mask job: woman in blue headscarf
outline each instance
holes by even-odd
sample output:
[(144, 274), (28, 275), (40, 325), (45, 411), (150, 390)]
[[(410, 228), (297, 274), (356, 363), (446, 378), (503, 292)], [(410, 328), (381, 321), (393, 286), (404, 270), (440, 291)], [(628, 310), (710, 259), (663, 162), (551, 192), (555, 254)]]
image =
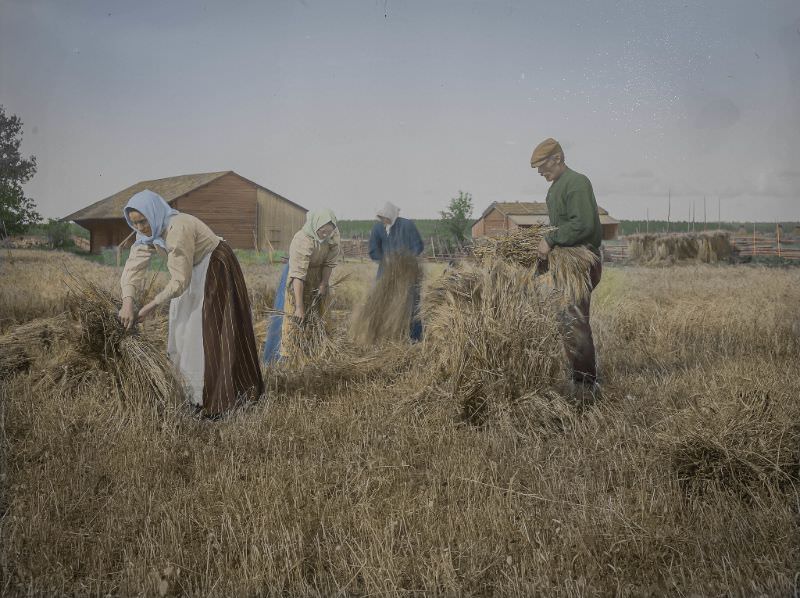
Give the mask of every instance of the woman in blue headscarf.
[[(122, 212), (127, 222), (137, 235), (121, 277), (122, 306), (119, 312), (120, 321), (129, 329), (146, 318), (161, 304), (169, 302), (169, 320), (168, 353), (190, 389), (190, 401), (207, 415), (216, 416), (245, 400), (258, 398), (264, 390), (257, 352), (248, 295), (242, 271), (231, 248), (198, 218), (172, 209), (161, 196), (147, 189), (132, 196)], [(150, 259), (157, 253), (166, 255), (170, 281), (155, 297), (137, 311), (137, 300), (141, 300)]]

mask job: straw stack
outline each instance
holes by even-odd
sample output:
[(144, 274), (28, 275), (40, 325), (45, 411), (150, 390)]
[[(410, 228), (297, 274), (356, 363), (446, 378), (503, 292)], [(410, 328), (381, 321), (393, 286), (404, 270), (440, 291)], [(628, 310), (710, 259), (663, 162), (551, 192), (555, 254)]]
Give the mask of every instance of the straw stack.
[(434, 392), (459, 403), (464, 417), (471, 422), (480, 423), (490, 412), (493, 401), (514, 402), (526, 395), (546, 393), (566, 382), (566, 366), (562, 337), (558, 322), (560, 302), (556, 293), (536, 281), (534, 270), (500, 259), (484, 258), (480, 267), (465, 266), (447, 274), (427, 296), (424, 306), (426, 329), (422, 358), (425, 368), (421, 376)]
[(628, 236), (629, 259), (641, 263), (673, 263), (681, 261), (696, 261), (706, 263), (716, 263), (731, 257), (732, 249), (728, 233), (721, 231), (712, 231), (699, 233), (641, 234)]
[(538, 256), (538, 248), (543, 236), (555, 228), (538, 224), (530, 227), (517, 229), (496, 237), (484, 237), (476, 240), (473, 253), (480, 263), (486, 264), (495, 259), (500, 259), (546, 275), (540, 282), (547, 284), (562, 294), (564, 303), (578, 303), (590, 295), (592, 288), (589, 272), (592, 266), (599, 258), (584, 246), (568, 247), (554, 247), (550, 252), (547, 260), (540, 260)]

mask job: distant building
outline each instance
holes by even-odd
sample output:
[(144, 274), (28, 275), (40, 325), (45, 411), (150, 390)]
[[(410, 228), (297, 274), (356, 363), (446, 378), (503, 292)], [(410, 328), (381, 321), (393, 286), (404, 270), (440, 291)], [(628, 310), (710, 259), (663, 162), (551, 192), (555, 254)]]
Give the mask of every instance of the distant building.
[[(549, 224), (549, 217), (546, 202), (493, 202), (472, 226), (472, 237), (494, 236), (520, 228), (525, 228), (537, 224)], [(616, 239), (618, 232), (619, 222), (610, 216), (604, 208), (598, 206), (598, 211), (603, 231), (603, 240)]]
[(148, 189), (160, 195), (175, 209), (198, 217), (234, 248), (287, 251), (294, 233), (302, 227), (307, 210), (286, 198), (231, 171), (184, 175), (139, 182), (108, 197), (64, 217), (62, 221), (73, 221), (91, 232), (90, 251), (98, 254), (104, 247), (117, 247), (132, 234), (122, 212), (130, 197), (141, 190)]

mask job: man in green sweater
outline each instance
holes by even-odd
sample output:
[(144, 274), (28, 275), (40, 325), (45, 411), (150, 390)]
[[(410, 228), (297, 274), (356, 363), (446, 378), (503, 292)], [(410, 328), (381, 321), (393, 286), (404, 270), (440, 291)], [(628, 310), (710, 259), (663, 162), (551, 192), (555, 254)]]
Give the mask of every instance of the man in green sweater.
[[(542, 239), (538, 249), (540, 258), (545, 259), (553, 247), (586, 246), (598, 256), (597, 262), (590, 270), (589, 274), (593, 289), (600, 282), (602, 267), (599, 257), (602, 232), (597, 205), (591, 183), (587, 177), (568, 168), (565, 163), (563, 150), (556, 140), (549, 138), (542, 142), (534, 149), (531, 159), (531, 166), (538, 169), (539, 174), (551, 183), (546, 200), (551, 225), (557, 228)], [(595, 349), (589, 320), (590, 312), (590, 297), (578, 304), (569, 306), (566, 311), (567, 336), (566, 340), (567, 350), (571, 362), (573, 380), (594, 394), (598, 391)]]

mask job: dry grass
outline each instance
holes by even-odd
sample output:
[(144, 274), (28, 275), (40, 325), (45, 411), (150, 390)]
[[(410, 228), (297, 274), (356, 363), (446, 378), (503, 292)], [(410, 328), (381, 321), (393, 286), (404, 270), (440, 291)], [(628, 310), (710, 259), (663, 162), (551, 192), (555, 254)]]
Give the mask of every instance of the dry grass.
[[(153, 410), (144, 391), (136, 401), (118, 401), (108, 371), (91, 367), (76, 386), (64, 390), (50, 381), (47, 370), (69, 350), (60, 341), (34, 355), (29, 368), (0, 383), (2, 472), (0, 584), (5, 595), (156, 595), (161, 591), (201, 596), (330, 595), (790, 595), (798, 590), (798, 414), (796, 367), (800, 345), (792, 327), (800, 310), (798, 270), (695, 266), (677, 269), (607, 269), (592, 302), (605, 398), (595, 405), (578, 405), (549, 393), (526, 393), (511, 402), (499, 385), (481, 428), (453, 421), (461, 406), (434, 391), (410, 396), (416, 380), (430, 374), (414, 357), (406, 363), (401, 349), (385, 349), (386, 361), (365, 362), (360, 374), (347, 378), (348, 365), (331, 372), (273, 389), (268, 399), (215, 423), (197, 420), (186, 410)], [(3, 275), (15, 282), (22, 301), (61, 283), (28, 277), (25, 268), (3, 266)], [(60, 255), (18, 251), (31, 264), (59, 270)], [(465, 294), (474, 291), (478, 276), (458, 283)], [(104, 269), (111, 289), (118, 271)], [(431, 281), (432, 291), (456, 288)]]
[(64, 314), (50, 318), (40, 318), (14, 328), (0, 338), (0, 381), (7, 379), (19, 372), (27, 370), (37, 357), (48, 350), (55, 344), (66, 337), (68, 324)]
[(0, 334), (9, 328), (36, 318), (58, 315), (67, 309), (67, 290), (63, 282), (67, 271), (74, 272), (95, 284), (102, 285), (106, 290), (119, 289), (119, 280), (109, 276), (110, 269), (84, 260), (72, 254), (61, 252), (43, 252), (35, 250), (22, 251), (4, 249), (0, 258), (0, 275), (4, 282), (0, 287)]

